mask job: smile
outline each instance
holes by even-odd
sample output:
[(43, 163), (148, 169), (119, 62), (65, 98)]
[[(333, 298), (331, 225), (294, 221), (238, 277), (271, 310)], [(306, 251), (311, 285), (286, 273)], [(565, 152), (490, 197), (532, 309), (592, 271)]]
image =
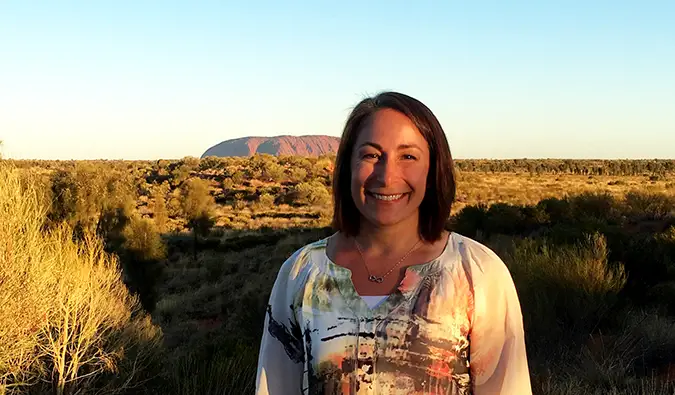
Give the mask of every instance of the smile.
[(369, 192), (368, 194), (378, 200), (385, 201), (393, 201), (401, 199), (403, 196), (407, 194), (408, 193), (396, 194), (390, 194), (392, 195), (384, 194), (380, 194)]

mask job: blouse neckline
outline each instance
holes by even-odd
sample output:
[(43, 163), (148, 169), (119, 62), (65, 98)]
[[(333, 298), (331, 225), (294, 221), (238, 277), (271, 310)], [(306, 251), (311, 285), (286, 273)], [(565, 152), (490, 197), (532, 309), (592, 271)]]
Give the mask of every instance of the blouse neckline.
[(317, 246), (321, 248), (321, 256), (324, 266), (335, 278), (337, 287), (350, 308), (356, 315), (361, 315), (365, 312), (370, 318), (374, 316), (387, 316), (392, 312), (404, 301), (412, 297), (424, 277), (442, 268), (439, 262), (444, 262), (451, 258), (456, 252), (454, 237), (455, 233), (450, 231), (443, 251), (435, 258), (426, 262), (410, 265), (405, 268), (405, 275), (396, 289), (373, 308), (371, 309), (355, 289), (352, 280), (352, 274), (351, 270), (335, 263), (328, 256), (326, 252), (327, 242), (330, 236), (318, 241)]

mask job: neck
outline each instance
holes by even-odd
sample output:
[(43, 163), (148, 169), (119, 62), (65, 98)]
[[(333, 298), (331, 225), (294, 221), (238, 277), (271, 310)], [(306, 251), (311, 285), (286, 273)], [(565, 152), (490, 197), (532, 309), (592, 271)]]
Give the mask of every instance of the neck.
[(360, 230), (356, 240), (362, 248), (366, 249), (374, 255), (400, 255), (402, 250), (406, 252), (417, 242), (421, 239), (418, 233), (418, 228), (417, 217), (412, 221), (405, 221), (396, 225), (383, 227), (374, 225), (362, 218)]

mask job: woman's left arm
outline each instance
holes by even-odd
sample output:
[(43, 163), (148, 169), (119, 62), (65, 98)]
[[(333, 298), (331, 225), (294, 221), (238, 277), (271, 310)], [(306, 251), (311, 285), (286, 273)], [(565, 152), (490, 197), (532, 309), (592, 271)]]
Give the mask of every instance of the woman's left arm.
[(470, 363), (474, 384), (474, 395), (531, 395), (532, 391), (528, 366), (520, 302), (511, 276), (506, 266), (496, 254), (486, 249), (478, 254), (483, 262), (477, 265), (481, 268), (472, 275), (474, 283), (474, 318), (471, 332)]

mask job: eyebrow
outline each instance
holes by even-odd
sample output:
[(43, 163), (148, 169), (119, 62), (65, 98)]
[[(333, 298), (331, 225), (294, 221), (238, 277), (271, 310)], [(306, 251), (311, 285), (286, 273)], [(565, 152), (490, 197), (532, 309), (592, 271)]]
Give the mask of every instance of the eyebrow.
[[(413, 148), (417, 148), (415, 149), (421, 150), (421, 149), (418, 145), (414, 144), (401, 144), (396, 148), (399, 150)], [(364, 142), (358, 147), (361, 148), (364, 146), (371, 146), (381, 151), (382, 151), (382, 146), (376, 143), (372, 142)]]

